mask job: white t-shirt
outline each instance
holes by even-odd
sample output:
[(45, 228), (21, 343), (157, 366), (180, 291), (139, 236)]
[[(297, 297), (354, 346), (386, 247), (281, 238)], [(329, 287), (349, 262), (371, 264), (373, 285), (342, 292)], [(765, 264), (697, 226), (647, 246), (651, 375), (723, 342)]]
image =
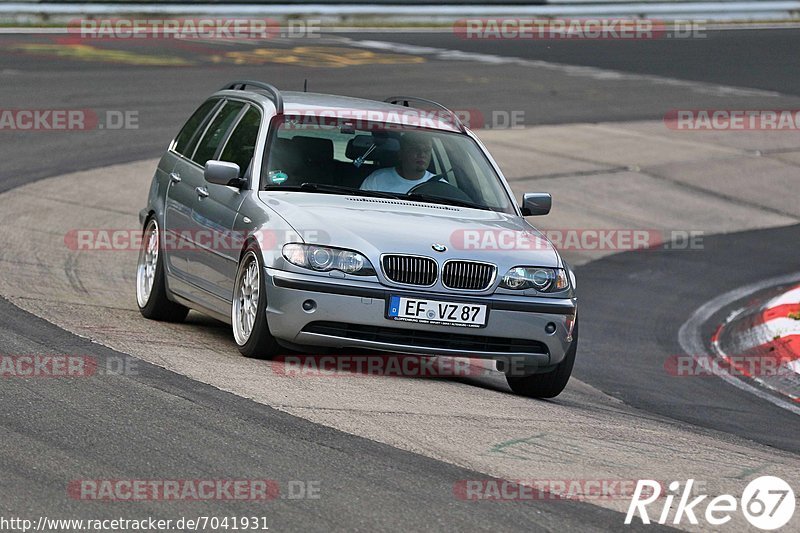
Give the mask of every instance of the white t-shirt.
[(410, 189), (417, 185), (424, 183), (435, 175), (426, 170), (422, 178), (417, 180), (410, 180), (401, 176), (394, 167), (388, 167), (377, 170), (372, 173), (365, 179), (360, 188), (363, 190), (369, 190), (380, 191), (403, 194), (408, 193)]

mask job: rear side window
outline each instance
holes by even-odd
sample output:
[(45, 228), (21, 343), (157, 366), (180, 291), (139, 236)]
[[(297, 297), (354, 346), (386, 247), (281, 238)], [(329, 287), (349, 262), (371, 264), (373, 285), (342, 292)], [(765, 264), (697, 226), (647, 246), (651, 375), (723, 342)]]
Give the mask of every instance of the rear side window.
[(259, 130), (261, 119), (260, 113), (256, 108), (250, 107), (238, 124), (230, 136), (220, 157), (222, 161), (230, 162), (238, 164), (240, 168), (240, 177), (244, 177), (247, 170), (254, 156), (257, 137)]
[(197, 141), (202, 133), (204, 127), (211, 112), (219, 102), (219, 100), (208, 100), (199, 107), (185, 124), (176, 138), (175, 151), (182, 155), (189, 156), (193, 153)]
[(220, 111), (216, 115), (198, 145), (192, 160), (201, 166), (205, 166), (206, 162), (214, 157), (220, 144), (225, 137), (227, 132), (244, 107), (244, 103), (233, 101), (227, 101)]

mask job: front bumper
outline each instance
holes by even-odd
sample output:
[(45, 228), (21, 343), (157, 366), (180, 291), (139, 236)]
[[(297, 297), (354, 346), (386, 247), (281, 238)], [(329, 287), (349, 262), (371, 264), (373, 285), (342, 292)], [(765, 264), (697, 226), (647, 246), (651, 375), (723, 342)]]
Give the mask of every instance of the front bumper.
[[(561, 362), (572, 340), (569, 331), (576, 312), (575, 300), (526, 297), (477, 296), (392, 288), (367, 282), (300, 274), (266, 268), (267, 316), (270, 331), (275, 338), (297, 345), (337, 348), (354, 348), (414, 354), (444, 355), (501, 360), (513, 359), (538, 368), (553, 366)], [(407, 295), (424, 298), (483, 303), (489, 306), (488, 324), (482, 328), (469, 328), (393, 321), (385, 318), (386, 305), (390, 295)], [(302, 303), (311, 299), (317, 304), (313, 311), (304, 311)], [(557, 326), (552, 334), (546, 333), (545, 326), (551, 323)], [(340, 325), (338, 334), (331, 323)], [(500, 342), (511, 339), (524, 342)], [(466, 349), (453, 346), (471, 346)]]

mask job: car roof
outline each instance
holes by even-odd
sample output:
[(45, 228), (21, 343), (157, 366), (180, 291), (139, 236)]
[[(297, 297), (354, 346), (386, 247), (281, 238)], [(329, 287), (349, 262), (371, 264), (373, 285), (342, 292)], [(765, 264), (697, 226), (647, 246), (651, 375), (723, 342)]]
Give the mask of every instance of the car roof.
[[(419, 126), (452, 132), (460, 133), (461, 129), (447, 113), (441, 110), (409, 107), (374, 100), (337, 95), (295, 91), (281, 91), (285, 115), (322, 116), (352, 118), (412, 126)], [(242, 91), (223, 90), (217, 94), (229, 96), (246, 94), (268, 108), (274, 106), (271, 96), (265, 91), (257, 89)]]

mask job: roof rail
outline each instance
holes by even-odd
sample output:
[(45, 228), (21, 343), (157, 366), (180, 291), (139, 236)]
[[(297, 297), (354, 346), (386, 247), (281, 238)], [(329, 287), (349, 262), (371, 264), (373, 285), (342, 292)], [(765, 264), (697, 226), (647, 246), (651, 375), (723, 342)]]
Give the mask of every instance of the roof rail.
[(256, 87), (265, 90), (270, 93), (273, 98), (277, 114), (282, 114), (284, 109), (283, 102), (283, 98), (280, 91), (273, 85), (257, 81), (247, 80), (238, 80), (230, 83), (220, 89), (221, 90), (244, 90), (248, 86)]
[(394, 96), (384, 100), (385, 103), (400, 105), (407, 107), (419, 107), (410, 105), (411, 102), (423, 103), (443, 111), (445, 111), (450, 114), (455, 125), (459, 128), (462, 133), (466, 133), (466, 127), (454, 112), (445, 106), (435, 101), (419, 97), (409, 96)]

